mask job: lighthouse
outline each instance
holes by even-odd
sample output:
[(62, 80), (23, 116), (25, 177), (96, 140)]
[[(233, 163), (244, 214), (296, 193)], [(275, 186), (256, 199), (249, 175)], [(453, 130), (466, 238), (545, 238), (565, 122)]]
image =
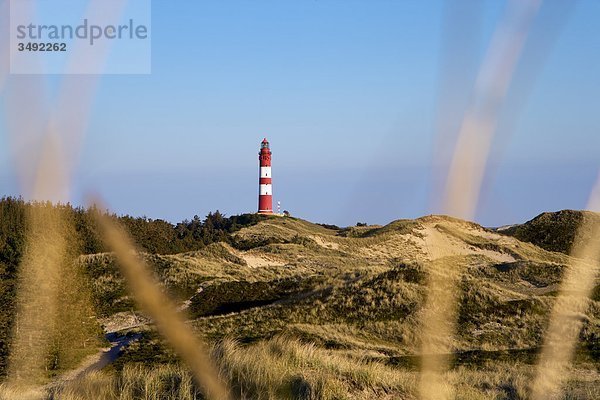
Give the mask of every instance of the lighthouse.
[(268, 141), (265, 137), (261, 144), (259, 155), (259, 191), (258, 214), (273, 214), (272, 201), (272, 187), (271, 164), (271, 155), (270, 146)]

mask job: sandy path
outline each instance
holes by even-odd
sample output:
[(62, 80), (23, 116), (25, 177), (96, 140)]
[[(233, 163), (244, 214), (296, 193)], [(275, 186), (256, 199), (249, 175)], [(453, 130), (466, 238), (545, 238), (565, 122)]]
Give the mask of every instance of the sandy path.
[(52, 382), (44, 386), (44, 391), (47, 392), (60, 387), (66, 383), (77, 379), (93, 371), (99, 371), (117, 359), (123, 349), (132, 343), (141, 338), (141, 334), (128, 335), (124, 336), (119, 336), (115, 333), (109, 333), (105, 335), (110, 342), (111, 346), (107, 348), (102, 349), (97, 353), (90, 356), (83, 360), (81, 364), (75, 369), (66, 372)]

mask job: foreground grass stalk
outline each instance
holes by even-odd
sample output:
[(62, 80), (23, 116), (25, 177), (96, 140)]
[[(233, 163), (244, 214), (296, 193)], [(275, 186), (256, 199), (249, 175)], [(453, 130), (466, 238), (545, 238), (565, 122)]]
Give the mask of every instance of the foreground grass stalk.
[[(600, 260), (600, 224), (584, 221), (580, 227), (571, 251), (573, 259), (572, 263), (568, 269), (561, 285), (560, 292), (552, 311), (549, 327), (545, 337), (545, 343), (537, 367), (536, 377), (532, 387), (532, 399), (537, 400), (561, 398), (562, 386), (567, 377), (567, 368), (571, 362), (583, 323), (585, 313), (589, 305), (589, 298), (595, 286)], [(600, 205), (600, 175), (588, 205), (588, 210), (600, 210)], [(590, 240), (583, 240), (583, 232), (591, 232)]]
[(471, 102), (463, 118), (447, 177), (444, 203), (447, 214), (469, 220), (472, 220), (478, 204), (483, 180), (501, 109), (514, 74), (515, 69), (519, 61), (532, 23), (541, 4), (541, 0), (509, 1), (504, 17), (497, 27), (477, 76)]
[(147, 268), (134, 252), (134, 246), (127, 234), (107, 217), (100, 214), (95, 215), (100, 226), (104, 240), (115, 253), (124, 276), (132, 293), (140, 306), (156, 323), (158, 330), (182, 359), (189, 366), (208, 398), (218, 400), (230, 399), (229, 393), (208, 356), (208, 351), (184, 322), (174, 305), (169, 301), (152, 278)]
[[(58, 290), (63, 264), (66, 260), (67, 252), (66, 225), (59, 211), (50, 204), (40, 204), (29, 208), (28, 228), (24, 255), (20, 265), (18, 288), (17, 311), (11, 348), (8, 383), (17, 390), (24, 390), (44, 383), (47, 378), (48, 358), (52, 333), (56, 325)], [(62, 165), (55, 136), (49, 134), (43, 148), (34, 178), (29, 186), (31, 193), (38, 198), (59, 198), (66, 186), (61, 169)]]
[[(494, 136), (501, 107), (511, 83), (515, 69), (519, 60), (532, 22), (538, 11), (541, 0), (529, 0), (509, 3), (503, 19), (496, 29), (478, 74), (471, 102), (464, 116), (449, 169), (444, 197), (444, 209), (447, 214), (471, 220), (477, 208), (485, 170)], [(442, 374), (448, 369), (448, 360), (438, 354), (447, 354), (450, 349), (447, 344), (455, 334), (456, 304), (457, 288), (455, 283), (461, 277), (459, 272), (447, 279), (433, 271), (427, 290), (427, 302), (424, 313), (422, 347), (421, 351), (422, 357), (420, 394), (422, 399), (445, 399), (452, 398), (454, 390), (453, 385), (442, 378)], [(449, 264), (448, 271), (454, 268)]]
[(37, 206), (31, 208), (29, 219), (30, 229), (27, 239), (26, 252), (20, 268), (17, 315), (14, 330), (14, 337), (11, 349), (8, 383), (16, 389), (31, 388), (44, 382), (47, 377), (46, 367), (51, 335), (56, 320), (58, 279), (61, 275), (61, 266), (65, 259), (66, 251), (66, 243), (58, 212), (49, 206)]
[(449, 360), (448, 356), (452, 351), (452, 339), (454, 335), (456, 322), (457, 289), (462, 267), (450, 259), (443, 259), (432, 263), (429, 281), (429, 288), (428, 295), (422, 316), (423, 324), (421, 351), (421, 370), (419, 390), (422, 399), (449, 399), (454, 397), (454, 388), (447, 380), (445, 374), (448, 369)]

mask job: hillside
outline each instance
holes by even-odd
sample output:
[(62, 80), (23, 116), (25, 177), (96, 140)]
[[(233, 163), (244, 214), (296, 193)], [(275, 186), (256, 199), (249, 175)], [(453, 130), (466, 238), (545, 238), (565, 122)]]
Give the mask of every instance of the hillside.
[[(504, 234), (512, 236), (522, 241), (532, 243), (547, 250), (565, 253), (569, 253), (574, 242), (578, 227), (585, 222), (588, 227), (590, 222), (593, 224), (600, 223), (600, 214), (588, 211), (563, 210), (556, 212), (546, 212), (539, 215), (533, 219), (522, 224), (514, 225), (504, 229), (499, 229), (498, 232)], [(583, 240), (589, 239), (591, 232), (581, 232)]]
[[(454, 355), (448, 378), (458, 386), (458, 398), (513, 399), (524, 398), (556, 291), (570, 257), (470, 223), (445, 216), (429, 216), (413, 220), (398, 220), (387, 225), (343, 228), (327, 227), (294, 218), (271, 217), (229, 232), (225, 241), (209, 243), (198, 250), (175, 254), (143, 254), (159, 282), (189, 317), (191, 326), (212, 344), (213, 355), (238, 398), (357, 399), (416, 398), (425, 288), (432, 274), (459, 275), (457, 293), (459, 299), (457, 332), (450, 344)], [(151, 321), (137, 311), (111, 253), (83, 254), (78, 262), (89, 284), (98, 321), (107, 333), (136, 338), (109, 367), (54, 388), (51, 392), (78, 398), (99, 398), (98, 385), (111, 388), (116, 393), (137, 393), (136, 398), (150, 398), (148, 390), (176, 392), (175, 398), (201, 398), (189, 375), (156, 332)], [(600, 345), (600, 294), (592, 302), (586, 315), (572, 380), (568, 388), (569, 398), (598, 398), (600, 394)]]
[[(550, 309), (568, 257), (485, 229), (475, 224), (441, 216), (431, 216), (413, 220), (399, 220), (382, 227), (357, 227), (335, 230), (292, 218), (272, 218), (232, 234), (232, 245), (216, 243), (199, 252), (147, 257), (166, 289), (180, 299), (195, 328), (212, 342), (225, 346), (235, 360), (222, 360), (223, 365), (242, 392), (258, 394), (264, 392), (250, 376), (262, 382), (258, 364), (242, 365), (258, 353), (275, 367), (278, 352), (308, 352), (320, 358), (312, 368), (302, 363), (286, 365), (286, 375), (270, 383), (282, 389), (298, 375), (315, 374), (306, 384), (319, 386), (317, 366), (331, 359), (359, 362), (363, 369), (382, 368), (382, 375), (407, 374), (396, 386), (380, 381), (361, 383), (351, 378), (354, 389), (338, 389), (351, 398), (371, 398), (366, 394), (385, 390), (393, 398), (401, 393), (406, 399), (414, 395), (414, 376), (420, 344), (420, 323), (427, 280), (432, 271), (453, 268), (461, 270), (458, 332), (452, 343), (458, 368), (466, 375), (489, 371), (496, 380), (499, 368), (510, 375), (507, 363), (514, 363), (518, 376), (530, 373), (544, 330)], [(126, 351), (116, 364), (117, 369), (151, 358), (167, 366), (177, 361), (150, 328), (142, 327), (143, 338)], [(586, 319), (577, 361), (580, 368), (598, 364), (597, 338), (600, 334), (600, 303), (594, 302)], [(106, 271), (95, 276), (96, 282), (111, 282), (117, 275), (110, 254), (84, 257), (89, 271)], [(105, 323), (123, 317), (110, 313), (132, 307), (125, 293), (105, 293), (99, 284), (95, 289), (96, 298), (112, 298), (113, 303), (105, 312)], [(346, 381), (348, 372), (331, 370), (326, 373), (332, 388)], [(595, 374), (592, 382), (574, 382), (574, 394), (581, 390), (600, 390), (600, 382)], [(487, 390), (470, 389), (492, 398), (508, 390), (492, 383)], [(523, 391), (525, 384), (512, 383), (514, 391)], [(114, 281), (108, 288), (122, 287), (122, 282)]]

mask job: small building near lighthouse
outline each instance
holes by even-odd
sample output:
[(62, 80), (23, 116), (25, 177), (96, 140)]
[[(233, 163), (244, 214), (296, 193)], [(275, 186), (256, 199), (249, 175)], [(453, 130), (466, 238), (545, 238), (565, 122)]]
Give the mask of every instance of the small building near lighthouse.
[(258, 213), (261, 214), (273, 214), (272, 187), (271, 162), (271, 154), (270, 145), (267, 139), (265, 137), (261, 144), (259, 155), (259, 190)]

